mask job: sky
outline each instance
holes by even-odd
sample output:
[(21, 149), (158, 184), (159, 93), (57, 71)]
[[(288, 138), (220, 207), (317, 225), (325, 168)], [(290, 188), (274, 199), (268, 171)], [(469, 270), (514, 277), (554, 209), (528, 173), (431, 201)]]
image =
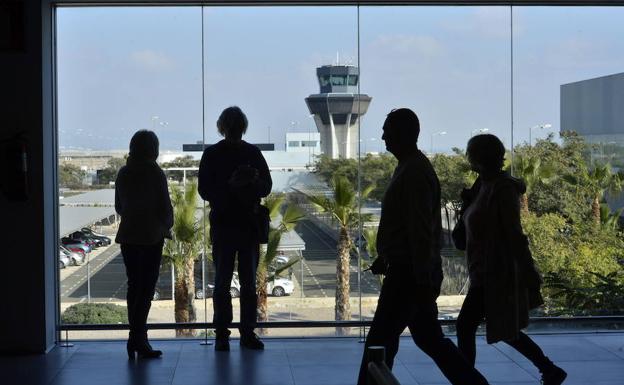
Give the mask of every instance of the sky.
[[(530, 128), (547, 123), (551, 128), (533, 130), (533, 139), (559, 131), (559, 87), (563, 84), (624, 71), (624, 8), (610, 7), (514, 7), (512, 16), (510, 7), (364, 7), (357, 7), (119, 7), (59, 8), (57, 15), (57, 70), (59, 139), (61, 150), (125, 150), (134, 131), (144, 128), (155, 130), (161, 140), (161, 150), (180, 151), (183, 143), (219, 141), (214, 121), (226, 106), (239, 105), (247, 114), (250, 124), (246, 140), (255, 143), (275, 142), (277, 149), (283, 149), (285, 132), (316, 130), (304, 100), (308, 95), (320, 92), (315, 70), (320, 65), (339, 63), (360, 65), (361, 92), (373, 97), (368, 112), (361, 120), (362, 151), (382, 151), (381, 129), (386, 114), (395, 107), (411, 107), (421, 119), (420, 147), (427, 151), (449, 152), (453, 146), (463, 148), (472, 134), (484, 129), (499, 136), (508, 147), (512, 141), (512, 106), (514, 144), (528, 141)], [(513, 41), (513, 72), (511, 55)]]

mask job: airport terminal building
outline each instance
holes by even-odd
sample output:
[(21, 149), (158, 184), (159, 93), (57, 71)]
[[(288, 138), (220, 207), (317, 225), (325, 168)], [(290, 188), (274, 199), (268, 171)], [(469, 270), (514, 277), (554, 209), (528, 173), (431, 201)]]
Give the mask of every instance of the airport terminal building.
[(624, 73), (610, 75), (561, 85), (561, 91), (560, 105), (561, 131), (572, 131), (576, 132), (585, 138), (587, 142), (599, 144), (624, 145)]

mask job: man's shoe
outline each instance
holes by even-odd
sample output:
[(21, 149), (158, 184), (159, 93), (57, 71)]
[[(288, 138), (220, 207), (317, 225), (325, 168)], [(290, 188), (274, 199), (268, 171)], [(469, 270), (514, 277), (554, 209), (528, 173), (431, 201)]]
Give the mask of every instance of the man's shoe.
[(241, 335), (240, 342), (240, 346), (248, 349), (255, 350), (263, 350), (264, 348), (264, 344), (255, 333), (249, 333), (251, 334), (247, 334)]
[(554, 365), (551, 369), (543, 373), (541, 381), (543, 385), (559, 385), (563, 383), (567, 376), (567, 373), (561, 368)]
[(215, 351), (228, 351), (230, 350), (229, 337), (221, 337), (217, 336), (215, 340)]

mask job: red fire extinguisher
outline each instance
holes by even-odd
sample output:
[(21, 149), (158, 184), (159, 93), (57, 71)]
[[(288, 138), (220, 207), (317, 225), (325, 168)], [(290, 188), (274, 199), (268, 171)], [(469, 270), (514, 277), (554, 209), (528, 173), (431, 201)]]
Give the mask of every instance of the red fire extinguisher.
[(0, 180), (2, 191), (8, 199), (18, 201), (25, 201), (28, 197), (28, 148), (26, 140), (18, 136), (2, 141), (2, 163), (1, 167), (3, 168), (2, 177)]

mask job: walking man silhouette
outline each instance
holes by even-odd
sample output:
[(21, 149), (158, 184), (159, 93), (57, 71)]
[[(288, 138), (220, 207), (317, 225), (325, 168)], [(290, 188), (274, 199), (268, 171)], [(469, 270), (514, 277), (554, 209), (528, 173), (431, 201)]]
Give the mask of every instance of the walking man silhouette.
[(488, 383), (485, 379), (461, 354), (455, 345), (444, 335), (437, 318), (438, 313), (436, 299), (439, 294), (442, 278), (440, 251), (441, 220), (440, 191), (438, 178), (429, 160), (416, 146), (420, 129), (418, 117), (411, 109), (401, 108), (392, 111), (388, 114), (383, 127), (383, 137), (387, 150), (397, 158), (398, 163), (384, 196), (377, 240), (378, 257), (371, 267), (372, 274), (385, 274), (375, 314), (367, 337), (357, 385), (366, 385), (368, 362), (366, 353), (369, 346), (376, 345), (384, 346), (386, 350), (386, 363), (391, 369), (398, 350), (400, 335), (407, 326), (416, 345), (432, 358), (449, 381), (453, 384), (478, 385)]

